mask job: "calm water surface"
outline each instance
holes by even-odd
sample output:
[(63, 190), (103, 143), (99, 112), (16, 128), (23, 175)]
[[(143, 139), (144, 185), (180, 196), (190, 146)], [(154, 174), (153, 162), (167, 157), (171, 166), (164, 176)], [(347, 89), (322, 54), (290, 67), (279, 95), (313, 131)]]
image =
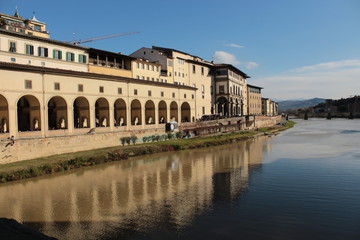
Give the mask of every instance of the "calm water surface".
[(14, 218), (33, 228), (60, 239), (260, 239), (360, 239), (360, 120), (315, 120), (303, 121), (299, 120), (295, 127), (274, 137), (262, 137), (245, 142), (208, 149), (162, 154), (121, 162), (86, 168), (72, 172), (30, 180), (0, 185), (0, 217)]

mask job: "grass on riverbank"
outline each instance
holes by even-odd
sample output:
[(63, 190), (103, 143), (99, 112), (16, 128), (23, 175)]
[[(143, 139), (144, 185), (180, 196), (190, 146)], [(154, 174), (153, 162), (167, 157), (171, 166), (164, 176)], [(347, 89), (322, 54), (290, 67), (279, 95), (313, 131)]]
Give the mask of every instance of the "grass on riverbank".
[(0, 183), (5, 182), (18, 180), (40, 176), (57, 172), (61, 172), (81, 167), (94, 165), (102, 163), (127, 159), (130, 157), (138, 156), (155, 153), (191, 149), (221, 145), (251, 138), (258, 134), (262, 134), (266, 132), (282, 131), (293, 126), (294, 122), (289, 121), (287, 125), (263, 129), (259, 129), (259, 131), (243, 131), (228, 133), (224, 133), (219, 135), (204, 137), (200, 137), (188, 139), (176, 139), (158, 142), (144, 143), (126, 146), (119, 146), (85, 151), (52, 156), (1, 165), (0, 166)]

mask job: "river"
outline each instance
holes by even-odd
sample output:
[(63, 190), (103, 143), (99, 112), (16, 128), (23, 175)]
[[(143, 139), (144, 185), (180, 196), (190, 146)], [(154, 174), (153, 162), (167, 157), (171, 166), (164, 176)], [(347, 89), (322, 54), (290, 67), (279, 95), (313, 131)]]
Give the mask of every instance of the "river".
[(281, 239), (360, 239), (360, 120), (335, 119), (331, 120), (312, 119), (307, 121), (297, 120), (295, 127), (272, 137), (263, 137), (219, 147), (153, 155), (80, 169), (64, 173), (0, 185), (0, 217), (13, 218), (48, 235), (61, 239), (102, 239)]

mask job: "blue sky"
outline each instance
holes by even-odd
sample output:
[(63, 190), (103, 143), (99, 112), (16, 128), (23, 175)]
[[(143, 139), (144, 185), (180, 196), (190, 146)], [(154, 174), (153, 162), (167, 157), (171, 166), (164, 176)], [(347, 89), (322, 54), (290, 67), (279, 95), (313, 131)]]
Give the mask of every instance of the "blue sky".
[(229, 0), (215, 1), (211, 0), (173, 1), (158, 0), (148, 1), (143, 0), (133, 1), (109, 0), (98, 1), (72, 0), (53, 1), (45, 0), (0, 0), (0, 12), (12, 15), (18, 5), (19, 13), (25, 18), (31, 18), (34, 11), (37, 19), (47, 23), (53, 39), (66, 41), (112, 34), (138, 31), (142, 33), (84, 44), (86, 46), (128, 54), (142, 47), (159, 46), (173, 48), (201, 57), (206, 60), (233, 64), (250, 76), (248, 83), (264, 87), (263, 96), (275, 99), (290, 99), (320, 97), (333, 99), (355, 95), (360, 95), (360, 0)]

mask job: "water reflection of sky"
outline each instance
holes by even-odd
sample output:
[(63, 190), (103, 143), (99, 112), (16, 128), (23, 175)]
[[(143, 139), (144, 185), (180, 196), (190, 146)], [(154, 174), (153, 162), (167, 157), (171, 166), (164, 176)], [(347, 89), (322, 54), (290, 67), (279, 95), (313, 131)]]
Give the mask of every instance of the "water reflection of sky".
[(360, 154), (359, 150), (360, 134), (360, 120), (342, 120), (334, 119), (332, 120), (316, 119), (310, 120), (296, 120), (297, 123), (294, 128), (281, 133), (281, 138), (271, 138), (271, 142), (267, 143), (271, 145), (271, 154), (268, 154), (269, 158), (264, 158), (264, 162), (271, 162), (281, 158), (298, 158), (299, 156), (307, 158), (318, 158), (343, 155), (350, 152), (353, 154)]

